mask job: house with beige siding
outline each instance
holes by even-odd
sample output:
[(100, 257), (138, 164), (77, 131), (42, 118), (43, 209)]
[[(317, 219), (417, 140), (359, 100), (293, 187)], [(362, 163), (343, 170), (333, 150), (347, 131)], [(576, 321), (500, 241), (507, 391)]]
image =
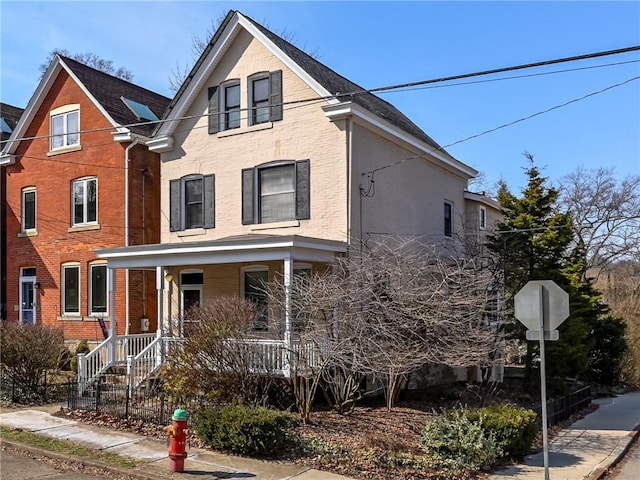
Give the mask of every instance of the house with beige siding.
[[(286, 285), (297, 273), (326, 269), (337, 256), (344, 255), (352, 244), (394, 234), (415, 235), (444, 248), (452, 246), (465, 226), (467, 182), (479, 172), (453, 157), (391, 104), (345, 78), (240, 12), (230, 11), (172, 101), (163, 120), (147, 144), (150, 150), (161, 154), (161, 240), (160, 244), (101, 249), (96, 252), (113, 269), (155, 269), (160, 331), (159, 338), (181, 336), (183, 315), (189, 307), (217, 296), (239, 295), (265, 306), (260, 286), (281, 274)], [(253, 325), (258, 336), (284, 331), (270, 346), (279, 351), (295, 342), (289, 309), (276, 316), (265, 307)]]

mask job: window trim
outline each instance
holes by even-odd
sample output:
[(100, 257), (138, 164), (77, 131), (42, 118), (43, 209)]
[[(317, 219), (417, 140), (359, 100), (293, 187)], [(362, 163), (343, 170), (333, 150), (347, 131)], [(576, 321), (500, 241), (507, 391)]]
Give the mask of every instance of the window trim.
[[(232, 130), (242, 127), (242, 89), (240, 79), (230, 79), (220, 84), (220, 104), (221, 108), (220, 115), (220, 123), (219, 130), (220, 132)], [(237, 111), (240, 113), (237, 126), (229, 127), (229, 113), (237, 110), (234, 110), (227, 110), (227, 88), (238, 87), (239, 92), (238, 97), (239, 97), (238, 102)]]
[(479, 206), (479, 229), (482, 230), (486, 230), (487, 224), (487, 211), (486, 207), (483, 206)]
[[(82, 307), (81, 300), (81, 266), (79, 262), (68, 262), (63, 264), (62, 263), (61, 271), (62, 269), (61, 276), (61, 312), (63, 316), (81, 317), (81, 311)], [(76, 269), (78, 273), (77, 288), (77, 302), (78, 304), (77, 311), (67, 311), (66, 298), (66, 294), (67, 288), (66, 283), (67, 275), (66, 271), (71, 269)]]
[[(169, 180), (169, 232), (176, 232), (179, 236), (185, 232), (190, 232), (187, 234), (203, 234), (205, 230), (215, 228), (215, 217), (216, 213), (215, 204), (215, 174), (187, 174), (180, 178)], [(186, 227), (186, 182), (190, 181), (200, 179), (202, 182), (202, 226)]]
[[(181, 178), (181, 200), (180, 198), (181, 206), (181, 217), (181, 222), (182, 230), (188, 230), (198, 228), (204, 228), (205, 220), (204, 209), (205, 211), (205, 200), (204, 175), (191, 174)], [(199, 201), (200, 209), (200, 221), (194, 225), (188, 226), (187, 221), (188, 217), (187, 212), (188, 208), (187, 201), (187, 182), (199, 181), (200, 183), (201, 192)]]
[[(89, 316), (106, 318), (109, 314), (109, 269), (106, 261), (98, 261), (89, 263), (88, 280), (88, 294)], [(93, 281), (93, 269), (96, 267), (105, 267), (105, 308), (104, 312), (95, 312), (93, 302), (93, 292), (94, 288)]]
[[(26, 233), (37, 232), (37, 191), (36, 187), (24, 187), (21, 192), (22, 205), (21, 208), (21, 232)], [(34, 193), (33, 206), (33, 226), (27, 228), (25, 224), (26, 224), (26, 201), (25, 196), (30, 193)]]
[[(443, 215), (444, 219), (443, 232), (445, 237), (449, 238), (453, 237), (454, 230), (453, 219), (454, 205), (452, 201), (444, 200), (444, 210)], [(446, 216), (448, 212), (448, 217)], [(447, 213), (447, 209), (449, 210)]]
[[(240, 289), (241, 299), (248, 300), (246, 296), (246, 287), (245, 283), (246, 279), (246, 273), (265, 272), (267, 273), (267, 282), (269, 282), (270, 269), (268, 265), (259, 264), (257, 265), (251, 265), (240, 268)], [(266, 318), (265, 324), (265, 328), (257, 328), (258, 322), (258, 316), (253, 322), (252, 330), (255, 332), (268, 332), (271, 326), (271, 318), (268, 300), (268, 298), (265, 298), (266, 308), (265, 314)]]
[[(266, 71), (256, 73), (248, 77), (248, 84), (247, 93), (249, 110), (248, 121), (249, 126), (263, 124), (271, 122), (271, 85), (270, 72)], [(254, 83), (261, 80), (267, 80), (267, 95), (266, 99), (269, 110), (269, 115), (267, 120), (263, 121), (257, 121), (257, 109), (254, 98)]]
[[(49, 112), (50, 122), (49, 129), (50, 137), (49, 148), (51, 152), (68, 149), (80, 146), (80, 104), (69, 104), (54, 109)], [(77, 116), (78, 132), (69, 132), (68, 127), (68, 117), (77, 112)], [(63, 133), (54, 135), (53, 123), (54, 118), (63, 117)], [(69, 143), (69, 135), (73, 133), (77, 134), (77, 141), (73, 143)], [(58, 146), (54, 146), (54, 139), (62, 135), (62, 145)]]
[[(265, 163), (242, 170), (242, 225), (270, 225), (299, 220), (310, 219), (310, 162), (307, 158), (303, 160), (278, 160)], [(262, 209), (260, 175), (266, 169), (291, 165), (293, 169), (294, 199), (294, 212), (292, 218), (285, 218), (264, 222), (261, 213)]]
[[(99, 197), (98, 192), (98, 178), (95, 176), (88, 176), (72, 180), (71, 187), (71, 226), (73, 227), (91, 225), (98, 225), (98, 201)], [(79, 183), (84, 183), (83, 198), (83, 222), (76, 222), (75, 213), (75, 186)], [(88, 192), (87, 186), (90, 181), (95, 181), (95, 187), (96, 196), (95, 201), (95, 220), (87, 221), (88, 211), (87, 190)]]
[[(179, 308), (180, 316), (183, 320), (185, 322), (189, 323), (190, 321), (185, 319), (184, 302), (184, 291), (199, 291), (199, 300), (198, 302), (201, 306), (203, 302), (204, 270), (200, 269), (184, 269), (179, 271), (179, 281), (180, 279), (179, 288)], [(188, 274), (192, 274), (194, 273), (198, 273), (203, 274), (202, 283), (198, 284), (183, 284), (183, 275)]]

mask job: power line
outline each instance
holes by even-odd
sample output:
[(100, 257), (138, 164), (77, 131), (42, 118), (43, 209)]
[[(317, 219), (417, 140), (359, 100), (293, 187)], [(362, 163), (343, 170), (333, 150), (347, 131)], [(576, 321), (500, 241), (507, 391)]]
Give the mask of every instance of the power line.
[[(447, 148), (485, 135), (544, 114), (549, 112), (569, 105), (593, 96), (597, 95), (639, 79), (640, 75), (599, 90), (551, 107), (546, 109), (526, 116), (484, 131), (456, 141), (438, 148), (431, 149), (426, 153), (430, 154), (439, 151), (443, 151)], [(373, 175), (377, 172), (406, 162), (418, 158), (424, 158), (425, 153), (420, 153), (406, 158), (363, 173), (362, 176), (366, 175), (369, 176), (369, 181), (373, 183)]]
[[(338, 92), (325, 96), (318, 96), (275, 104), (272, 106), (288, 106), (333, 99), (337, 97), (347, 97), (370, 93), (385, 92), (405, 88), (444, 82), (461, 79), (488, 75), (544, 66), (621, 54), (640, 50), (640, 46), (633, 46), (620, 49), (592, 53), (576, 56), (568, 57), (506, 67), (426, 80), (373, 88), (369, 89), (362, 89), (350, 92)], [(209, 113), (186, 116), (171, 119), (163, 119), (156, 121), (137, 122), (116, 127), (104, 127), (79, 131), (70, 133), (91, 133), (114, 130), (118, 128), (128, 128), (140, 126), (159, 125), (163, 123), (207, 117)], [(18, 141), (49, 138), (53, 135), (43, 135), (39, 136), (23, 137), (11, 141)], [(248, 112), (254, 108), (239, 109)], [(11, 140), (0, 141), (1, 145)], [(216, 114), (223, 114), (226, 112), (219, 112)]]

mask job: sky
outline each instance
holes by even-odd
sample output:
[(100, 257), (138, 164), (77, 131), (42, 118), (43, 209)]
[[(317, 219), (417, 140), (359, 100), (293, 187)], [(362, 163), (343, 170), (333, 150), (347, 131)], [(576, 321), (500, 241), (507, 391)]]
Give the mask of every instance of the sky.
[[(360, 1), (353, 2), (299, 1), (225, 2), (211, 1), (22, 1), (0, 0), (0, 101), (24, 108), (39, 83), (39, 66), (54, 47), (74, 53), (91, 52), (133, 72), (134, 83), (170, 97), (171, 72), (193, 66), (192, 36), (205, 38), (213, 23), (232, 9), (242, 12), (311, 53), (324, 64), (365, 88), (376, 88), (617, 49), (640, 45), (640, 2), (520, 1), (418, 1), (406, 2)], [(526, 184), (524, 152), (530, 152), (552, 186), (561, 184), (562, 177), (580, 168), (612, 167), (618, 179), (640, 174), (640, 50), (606, 57), (388, 92), (379, 95), (397, 107), (457, 159), (482, 172), (482, 179), (470, 188), (494, 193), (496, 182), (502, 178), (516, 195)]]

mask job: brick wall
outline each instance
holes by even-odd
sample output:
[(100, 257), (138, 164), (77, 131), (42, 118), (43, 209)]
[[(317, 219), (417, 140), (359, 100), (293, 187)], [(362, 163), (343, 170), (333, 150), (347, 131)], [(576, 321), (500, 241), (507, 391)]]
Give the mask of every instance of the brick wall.
[[(22, 141), (17, 150), (16, 164), (7, 167), (7, 263), (7, 315), (10, 322), (19, 320), (19, 270), (24, 267), (35, 267), (40, 288), (36, 292), (39, 307), (36, 318), (38, 323), (64, 328), (66, 339), (102, 339), (102, 333), (98, 322), (89, 316), (89, 295), (90, 265), (97, 260), (93, 249), (124, 246), (126, 235), (124, 182), (125, 178), (125, 146), (115, 142), (109, 130), (80, 134), (81, 149), (53, 155), (50, 151), (48, 137)], [(45, 97), (26, 132), (25, 137), (49, 136), (50, 110), (69, 104), (80, 104), (80, 131), (110, 126), (109, 122), (66, 72), (62, 71)], [(85, 229), (72, 228), (71, 193), (73, 179), (96, 176), (98, 188), (97, 227)], [(148, 170), (154, 180), (147, 180), (145, 206), (148, 211), (157, 210), (158, 157), (141, 146), (132, 148), (130, 167), (130, 192), (141, 192), (142, 169)], [(66, 262), (77, 262), (80, 267), (80, 317), (63, 316), (61, 295), (62, 267)], [(21, 213), (22, 191), (23, 187), (35, 187), (37, 193), (36, 234), (27, 236), (21, 233)], [(125, 271), (120, 269), (116, 276), (116, 318), (117, 332), (122, 335), (126, 330)], [(131, 243), (142, 243), (142, 202), (138, 193), (132, 193), (130, 223)], [(157, 213), (146, 215), (144, 240), (155, 242), (159, 239)], [(142, 306), (143, 288), (131, 289), (130, 304)], [(148, 313), (155, 315), (155, 291), (152, 286), (150, 304), (154, 309)], [(139, 328), (139, 312), (131, 322)]]

